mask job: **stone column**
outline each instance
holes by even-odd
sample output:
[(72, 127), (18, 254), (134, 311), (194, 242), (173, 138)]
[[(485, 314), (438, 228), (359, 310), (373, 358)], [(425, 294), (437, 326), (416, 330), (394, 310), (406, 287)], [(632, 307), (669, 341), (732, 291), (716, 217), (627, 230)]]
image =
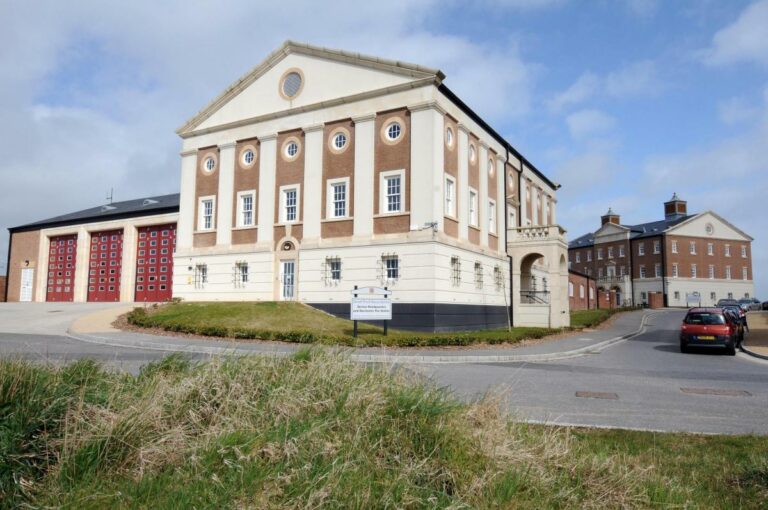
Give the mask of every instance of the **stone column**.
[(123, 241), (122, 262), (120, 280), (120, 302), (129, 302), (134, 301), (135, 278), (137, 249), (137, 227), (131, 224), (123, 226)]
[(442, 231), (443, 225), (442, 203), (444, 163), (443, 132), (444, 126), (443, 113), (435, 102), (409, 107), (411, 114), (411, 161), (410, 196), (411, 228), (421, 229), (428, 223), (436, 222), (438, 230)]
[(304, 128), (305, 136), (304, 172), (303, 207), (303, 233), (302, 244), (306, 242), (313, 243), (318, 241), (321, 235), (322, 191), (324, 184), (322, 176), (323, 154), (323, 123)]
[(466, 241), (468, 240), (468, 204), (469, 194), (468, 175), (469, 153), (469, 132), (466, 126), (458, 124), (458, 179), (456, 184), (457, 212), (457, 216), (459, 221), (458, 234), (459, 239)]
[(488, 145), (481, 141), (479, 151), (480, 160), (479, 161), (479, 184), (477, 204), (478, 225), (480, 229), (480, 246), (484, 247), (488, 247), (488, 234), (489, 230), (488, 223), (488, 164), (489, 156)]
[(233, 206), (235, 159), (235, 150), (236, 144), (233, 142), (219, 145), (219, 172), (216, 226), (216, 244), (220, 246), (231, 246), (232, 232)]
[(195, 213), (195, 198), (197, 155), (197, 150), (189, 150), (181, 153), (182, 160), (181, 169), (180, 192), (180, 204), (179, 217), (177, 225), (177, 252), (182, 253), (191, 250), (193, 245), (193, 233), (195, 229), (196, 222)]
[(352, 118), (355, 125), (355, 144), (353, 186), (354, 206), (353, 213), (353, 234), (355, 238), (368, 239), (373, 235), (374, 195), (374, 162), (375, 140), (375, 114), (371, 114)]
[(259, 174), (259, 180), (257, 204), (258, 210), (258, 241), (257, 246), (272, 250), (273, 235), (275, 198), (277, 134), (271, 134), (259, 137), (260, 143)]

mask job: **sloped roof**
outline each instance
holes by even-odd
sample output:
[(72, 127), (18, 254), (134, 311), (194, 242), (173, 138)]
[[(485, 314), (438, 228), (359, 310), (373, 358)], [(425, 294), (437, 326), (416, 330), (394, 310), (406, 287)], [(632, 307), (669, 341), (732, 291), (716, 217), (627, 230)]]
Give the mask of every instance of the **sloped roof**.
[[(644, 238), (657, 236), (682, 222), (697, 216), (697, 214), (694, 214), (670, 219), (666, 219), (643, 223), (635, 225), (620, 225), (630, 230), (630, 239)], [(588, 247), (594, 245), (594, 233), (588, 233), (577, 238), (569, 242), (569, 249)]]
[(137, 217), (178, 212), (179, 208), (179, 193), (147, 197), (108, 204), (58, 216), (20, 226), (8, 228), (10, 232), (39, 229), (60, 226), (72, 225), (130, 217)]

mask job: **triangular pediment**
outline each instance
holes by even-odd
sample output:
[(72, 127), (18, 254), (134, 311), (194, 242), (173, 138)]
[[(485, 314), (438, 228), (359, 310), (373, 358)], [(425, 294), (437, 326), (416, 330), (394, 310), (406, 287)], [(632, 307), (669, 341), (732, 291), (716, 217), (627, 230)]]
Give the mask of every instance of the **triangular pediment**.
[(705, 212), (698, 214), (670, 228), (667, 232), (672, 235), (688, 236), (695, 237), (709, 237), (717, 239), (725, 239), (745, 241), (751, 241), (753, 238), (720, 216), (710, 210)]
[[(353, 98), (380, 91), (413, 86), (414, 82), (433, 83), (439, 84), (445, 76), (439, 71), (416, 65), (287, 41), (277, 50), (227, 89), (207, 106), (176, 131), (179, 135), (184, 136), (194, 132), (232, 124), (248, 119), (264, 118), (282, 112), (298, 109), (304, 109), (344, 98)], [(301, 77), (300, 91), (290, 98), (281, 93), (283, 78), (293, 71), (298, 72)]]
[(603, 225), (594, 234), (595, 238), (609, 235), (626, 233), (630, 230), (626, 227), (612, 223), (607, 223)]

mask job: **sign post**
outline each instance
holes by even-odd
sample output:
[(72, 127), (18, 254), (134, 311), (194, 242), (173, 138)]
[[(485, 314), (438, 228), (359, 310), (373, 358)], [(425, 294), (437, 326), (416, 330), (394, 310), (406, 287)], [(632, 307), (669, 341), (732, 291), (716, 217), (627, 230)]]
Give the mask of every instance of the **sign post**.
[(385, 337), (388, 333), (388, 323), (392, 318), (392, 312), (391, 291), (386, 287), (382, 288), (376, 287), (367, 287), (359, 288), (355, 284), (350, 305), (350, 318), (354, 321), (353, 336), (356, 338), (358, 334), (358, 320), (371, 321), (382, 320)]

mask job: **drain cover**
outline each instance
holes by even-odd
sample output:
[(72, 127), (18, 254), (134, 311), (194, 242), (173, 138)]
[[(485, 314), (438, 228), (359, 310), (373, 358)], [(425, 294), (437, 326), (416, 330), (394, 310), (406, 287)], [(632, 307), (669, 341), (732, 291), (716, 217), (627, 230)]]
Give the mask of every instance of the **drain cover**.
[(618, 395), (616, 393), (604, 392), (579, 391), (578, 391), (575, 394), (576, 397), (585, 398), (608, 399), (614, 400), (618, 399)]
[(713, 389), (711, 388), (679, 388), (684, 393), (690, 394), (705, 395), (730, 396), (740, 396), (747, 397), (752, 395), (748, 391), (740, 390)]

